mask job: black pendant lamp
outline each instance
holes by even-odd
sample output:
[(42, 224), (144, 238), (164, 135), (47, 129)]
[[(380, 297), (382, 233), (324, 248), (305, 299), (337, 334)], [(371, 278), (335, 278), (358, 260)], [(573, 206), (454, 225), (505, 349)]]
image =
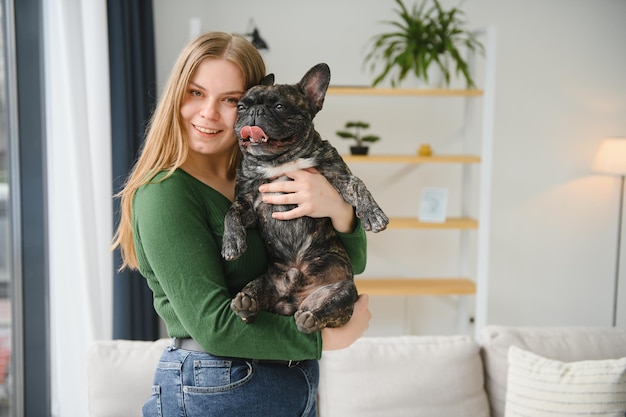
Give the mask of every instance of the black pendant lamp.
[(259, 50), (270, 50), (265, 40), (260, 36), (259, 31), (255, 24), (252, 18), (249, 25), (252, 29), (251, 32), (246, 34), (250, 39), (251, 43)]

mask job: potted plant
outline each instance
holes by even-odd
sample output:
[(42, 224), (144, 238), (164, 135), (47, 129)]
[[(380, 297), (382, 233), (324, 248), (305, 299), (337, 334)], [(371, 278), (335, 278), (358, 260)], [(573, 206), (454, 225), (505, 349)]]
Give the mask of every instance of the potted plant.
[(369, 128), (369, 123), (361, 121), (348, 121), (345, 125), (345, 129), (353, 129), (353, 131), (342, 130), (335, 133), (340, 137), (346, 139), (352, 139), (356, 141), (356, 145), (350, 147), (350, 150), (353, 155), (367, 155), (369, 147), (363, 143), (373, 143), (378, 141), (381, 137), (374, 135), (368, 135), (362, 136), (361, 131)]
[(483, 47), (473, 34), (464, 28), (463, 11), (455, 7), (445, 11), (437, 0), (422, 0), (419, 6), (415, 5), (409, 10), (402, 0), (395, 0), (400, 9), (393, 10), (399, 15), (399, 21), (388, 21), (384, 22), (393, 26), (395, 30), (374, 36), (368, 53), (364, 60), (364, 65), (369, 64), (370, 71), (375, 71), (382, 60), (383, 65), (382, 70), (373, 81), (373, 86), (377, 85), (389, 75), (393, 88), (410, 74), (428, 83), (429, 79), (428, 70), (434, 66), (442, 72), (446, 87), (450, 84), (451, 67), (453, 63), (457, 74), (462, 74), (467, 83), (467, 89), (475, 86), (466, 61), (461, 52), (462, 48), (483, 53)]

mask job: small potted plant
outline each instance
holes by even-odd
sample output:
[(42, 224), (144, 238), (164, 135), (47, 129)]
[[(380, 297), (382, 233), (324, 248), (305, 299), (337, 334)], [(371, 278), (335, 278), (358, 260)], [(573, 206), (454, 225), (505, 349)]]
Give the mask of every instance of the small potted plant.
[(461, 52), (463, 48), (483, 53), (483, 46), (472, 33), (464, 28), (463, 11), (455, 7), (445, 11), (437, 0), (422, 0), (419, 6), (415, 5), (410, 9), (400, 0), (396, 0), (400, 10), (394, 10), (400, 18), (398, 21), (389, 21), (383, 22), (393, 26), (394, 30), (374, 36), (369, 51), (364, 60), (364, 65), (369, 64), (369, 68), (373, 73), (381, 62), (383, 66), (373, 82), (374, 87), (386, 78), (390, 76), (391, 86), (395, 87), (410, 74), (418, 79), (429, 82), (429, 71), (433, 66), (439, 69), (443, 76), (443, 80), (446, 86), (450, 84), (451, 67), (453, 63), (457, 74), (462, 74), (467, 83), (467, 88), (475, 87), (475, 83), (470, 74), (468, 65)]
[(373, 143), (378, 141), (381, 137), (374, 135), (368, 135), (362, 136), (361, 131), (369, 128), (369, 123), (358, 121), (348, 121), (345, 125), (345, 129), (353, 129), (353, 131), (344, 130), (335, 132), (340, 137), (346, 139), (352, 139), (356, 141), (356, 145), (350, 147), (351, 154), (356, 155), (367, 155), (369, 147), (363, 143)]

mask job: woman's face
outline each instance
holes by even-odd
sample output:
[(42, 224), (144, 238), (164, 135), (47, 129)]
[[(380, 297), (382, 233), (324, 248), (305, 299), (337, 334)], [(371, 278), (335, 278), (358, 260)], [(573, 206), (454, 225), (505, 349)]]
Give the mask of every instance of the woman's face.
[(180, 111), (181, 116), (188, 133), (190, 151), (206, 155), (229, 153), (237, 140), (233, 129), (237, 114), (237, 104), (243, 93), (245, 86), (243, 74), (237, 65), (227, 60), (218, 58), (207, 58), (200, 63), (188, 84)]

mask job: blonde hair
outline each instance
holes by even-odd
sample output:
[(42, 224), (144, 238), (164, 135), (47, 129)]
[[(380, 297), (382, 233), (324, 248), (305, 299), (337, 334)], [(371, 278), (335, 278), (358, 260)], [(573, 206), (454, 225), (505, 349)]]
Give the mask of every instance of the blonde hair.
[[(113, 250), (119, 246), (122, 259), (121, 268), (138, 269), (138, 263), (134, 243), (132, 219), (132, 202), (137, 189), (149, 182), (157, 173), (164, 170), (168, 171), (166, 178), (174, 172), (186, 160), (188, 153), (188, 137), (181, 121), (180, 110), (189, 82), (199, 64), (206, 58), (219, 58), (228, 60), (236, 64), (242, 72), (247, 89), (261, 82), (266, 70), (262, 57), (253, 45), (243, 37), (222, 32), (208, 32), (191, 41), (181, 52), (173, 68), (158, 104), (151, 118), (138, 160), (131, 171), (123, 188), (115, 197), (120, 198), (121, 212), (119, 224), (112, 243)], [(234, 142), (228, 173), (230, 178), (234, 178), (237, 165), (241, 156), (239, 148)]]

